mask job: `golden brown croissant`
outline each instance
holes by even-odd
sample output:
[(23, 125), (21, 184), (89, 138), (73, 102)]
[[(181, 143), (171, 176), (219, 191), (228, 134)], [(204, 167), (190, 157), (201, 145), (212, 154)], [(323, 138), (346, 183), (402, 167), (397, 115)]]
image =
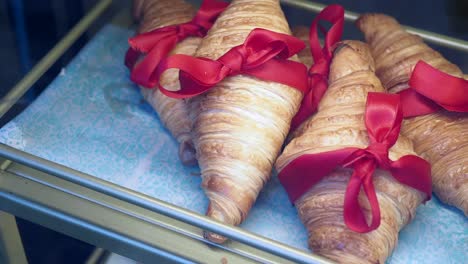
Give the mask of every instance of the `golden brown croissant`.
[[(438, 197), (444, 202), (459, 208), (468, 216), (468, 114), (453, 114), (443, 110), (429, 115), (406, 119), (401, 130), (403, 134), (413, 140), (416, 152), (429, 161), (432, 166), (433, 188)], [(366, 40), (369, 44), (376, 63), (376, 72), (386, 89), (393, 94), (408, 88), (408, 81), (416, 63), (421, 60), (444, 72), (457, 77), (463, 77), (461, 70), (455, 65), (446, 60), (442, 55), (428, 47), (419, 36), (407, 33), (394, 18), (381, 14), (365, 14), (360, 17), (356, 24), (360, 30), (364, 33)]]
[[(171, 98), (162, 94), (159, 89), (148, 89), (140, 86), (140, 90), (146, 100), (155, 110), (158, 114), (162, 123), (164, 124), (180, 144), (179, 149), (179, 157), (183, 164), (188, 165), (192, 165), (196, 164), (195, 150), (193, 146), (191, 134), (192, 126), (192, 121), (189, 116), (187, 102), (184, 100)], [(139, 34), (158, 28), (166, 26), (184, 23), (189, 21), (193, 18), (195, 11), (191, 5), (182, 0), (136, 0), (134, 3), (134, 15), (140, 18)], [(179, 54), (194, 55), (197, 48), (201, 41), (201, 38), (195, 37), (189, 37), (181, 42), (172, 50), (171, 54)], [(165, 87), (170, 90), (179, 90), (178, 71), (172, 70), (163, 75), (160, 82)]]
[[(417, 206), (423, 202), (426, 194), (398, 182), (386, 171), (376, 169), (373, 179), (381, 211), (381, 224), (376, 230), (366, 233), (358, 233), (351, 230), (345, 225), (343, 218), (344, 197), (349, 178), (353, 174), (351, 170), (340, 167), (317, 183), (295, 202), (299, 215), (309, 234), (309, 247), (316, 253), (341, 263), (384, 263), (397, 244), (398, 232), (413, 218)], [(351, 147), (366, 148), (369, 142), (364, 120), (365, 105), (368, 92), (383, 92), (384, 89), (374, 72), (374, 63), (367, 45), (357, 41), (345, 41), (337, 43), (330, 69), (329, 87), (319, 105), (317, 113), (306, 121), (306, 127), (302, 134), (295, 138), (288, 144), (276, 163), (278, 173), (299, 155), (317, 153)], [(411, 141), (401, 136), (389, 152), (390, 159), (395, 160), (402, 156), (414, 153)], [(370, 207), (362, 191), (359, 198), (366, 214), (370, 216)]]
[[(302, 93), (295, 89), (278, 83), (268, 82), (244, 75), (237, 75), (226, 79), (208, 92), (194, 99), (197, 111), (194, 127), (194, 140), (203, 181), (202, 185), (210, 201), (207, 211), (207, 215), (222, 222), (233, 225), (238, 225), (244, 220), (263, 186), (269, 180), (272, 167), (290, 127), (291, 120), (297, 111), (302, 98)], [(217, 59), (233, 47), (242, 44), (250, 32), (255, 28), (262, 28), (281, 33), (290, 34), (290, 30), (279, 4), (279, 0), (234, 0), (218, 18), (214, 25), (203, 40), (195, 56)], [(215, 242), (223, 242), (225, 238), (216, 234), (205, 233), (206, 237)]]

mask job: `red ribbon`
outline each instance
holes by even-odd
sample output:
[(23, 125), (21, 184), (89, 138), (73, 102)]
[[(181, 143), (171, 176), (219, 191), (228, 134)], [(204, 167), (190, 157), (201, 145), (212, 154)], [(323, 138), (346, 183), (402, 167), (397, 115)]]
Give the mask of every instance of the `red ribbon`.
[(270, 31), (263, 29), (254, 29), (248, 36), (243, 44), (235, 47), (231, 49), (217, 60), (213, 60), (205, 58), (197, 58), (180, 54), (170, 56), (162, 60), (156, 72), (157, 80), (165, 70), (176, 68), (181, 70), (179, 77), (181, 86), (181, 90), (177, 91), (170, 91), (159, 85), (161, 92), (167, 96), (175, 98), (186, 98), (195, 96), (205, 92), (228, 76), (243, 74), (253, 76), (263, 80), (281, 83), (295, 88), (306, 93), (308, 88), (307, 83), (307, 70), (304, 64), (288, 60), (292, 56), (297, 53), (305, 47), (304, 43), (295, 37)]
[[(327, 89), (328, 85), (329, 66), (330, 66), (332, 55), (331, 49), (334, 44), (340, 40), (342, 35), (344, 22), (344, 10), (342, 6), (334, 4), (332, 4), (323, 9), (312, 22), (309, 35), (310, 46), (314, 62), (309, 71), (309, 84), (310, 90), (304, 97), (298, 112), (292, 120), (291, 131), (294, 131), (300, 124), (311, 116), (316, 111), (320, 101)], [(318, 24), (320, 20), (326, 20), (332, 24), (328, 32)], [(318, 34), (318, 29), (319, 25), (322, 32), (325, 36), (325, 40), (323, 49), (320, 45)]]
[(416, 65), (409, 80), (409, 84), (410, 88), (400, 92), (402, 100), (403, 113), (404, 117), (411, 117), (429, 114), (438, 111), (443, 108), (449, 111), (458, 112), (468, 112), (468, 81), (462, 78), (455, 77), (438, 70), (423, 61), (419, 61)]
[[(175, 47), (177, 43), (190, 36), (197, 37), (204, 37), (220, 13), (227, 7), (228, 3), (214, 0), (204, 0), (200, 8), (194, 18), (189, 22), (177, 25), (173, 25), (160, 28), (141, 34), (129, 39), (130, 46), (125, 56), (125, 65), (132, 70), (131, 75), (131, 80), (136, 83), (145, 87), (151, 88), (157, 85), (157, 81), (154, 76), (154, 72), (162, 58), (166, 57), (169, 52)], [(140, 63), (135, 66), (138, 59), (141, 54), (146, 54), (146, 56)]]
[[(336, 167), (341, 166), (354, 169), (346, 190), (344, 204), (344, 222), (351, 230), (362, 233), (374, 230), (380, 225), (380, 210), (372, 178), (374, 171), (378, 168), (389, 171), (395, 179), (404, 184), (426, 193), (428, 200), (431, 196), (431, 173), (430, 164), (423, 159), (413, 155), (406, 155), (395, 161), (390, 160), (388, 156), (389, 149), (394, 145), (398, 138), (403, 116), (401, 110), (400, 96), (380, 93), (369, 93), (366, 106), (365, 121), (370, 143), (366, 149), (352, 148), (354, 147), (320, 153), (302, 155), (289, 163), (279, 174), (279, 178), (288, 193), (292, 203), (323, 178), (331, 173)], [(364, 214), (358, 202), (358, 196), (362, 186), (371, 207), (372, 217), (371, 225), (367, 224)]]

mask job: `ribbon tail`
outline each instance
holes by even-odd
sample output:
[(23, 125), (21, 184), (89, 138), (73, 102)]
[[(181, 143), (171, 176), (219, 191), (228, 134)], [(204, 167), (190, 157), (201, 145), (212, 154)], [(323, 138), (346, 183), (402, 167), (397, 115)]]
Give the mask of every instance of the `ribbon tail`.
[(291, 121), (291, 126), (290, 131), (294, 131), (306, 120), (311, 116), (311, 113), (313, 113), (317, 110), (315, 109), (312, 103), (313, 94), (310, 92), (306, 94), (305, 94), (298, 111)]
[(312, 91), (313, 95), (312, 102), (314, 108), (317, 109), (320, 102), (326, 92), (328, 88), (328, 81), (321, 76), (322, 75), (317, 75), (312, 77), (312, 82), (316, 82), (316, 84), (312, 84), (313, 89)]
[[(372, 176), (375, 170), (376, 165), (374, 161), (370, 160), (365, 160), (361, 161), (357, 161), (357, 164), (348, 184), (345, 195), (344, 210), (344, 220), (346, 225), (352, 230), (356, 232), (363, 233), (369, 232), (376, 229), (380, 224), (380, 209), (374, 186), (372, 180)], [(371, 207), (372, 218), (370, 226), (368, 225), (362, 208), (359, 203), (359, 195), (362, 186)]]
[(407, 155), (400, 158), (399, 160), (392, 162), (390, 169), (393, 177), (400, 182), (413, 188), (425, 193), (427, 200), (431, 199), (432, 192), (431, 169), (431, 165), (425, 160), (419, 157), (412, 155)]
[(362, 182), (355, 170), (348, 183), (345, 194), (344, 207), (344, 221), (347, 226), (353, 231), (362, 233), (366, 231), (368, 227), (364, 214), (359, 204), (359, 195), (362, 183)]
[(380, 224), (381, 218), (380, 208), (373, 182), (372, 177), (367, 177), (363, 184), (365, 194), (366, 194), (368, 200), (371, 207), (372, 217), (371, 224), (367, 230), (365, 230), (365, 232), (369, 232), (378, 228)]
[(299, 126), (316, 112), (320, 101), (327, 89), (327, 81), (320, 76), (316, 75), (311, 78), (312, 85), (309, 86), (314, 88), (305, 94), (300, 106), (299, 110), (293, 118), (291, 124), (290, 131), (293, 131), (299, 127)]

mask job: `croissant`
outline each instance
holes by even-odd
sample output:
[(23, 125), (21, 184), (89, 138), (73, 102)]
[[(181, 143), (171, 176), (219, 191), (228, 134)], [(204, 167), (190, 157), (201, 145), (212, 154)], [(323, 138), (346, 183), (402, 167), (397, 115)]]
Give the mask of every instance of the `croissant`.
[[(190, 119), (187, 102), (183, 100), (171, 98), (162, 94), (159, 89), (150, 89), (140, 86), (140, 90), (145, 100), (152, 106), (159, 116), (163, 124), (179, 142), (179, 157), (183, 164), (188, 165), (192, 165), (196, 164), (196, 157), (191, 135), (192, 125), (192, 120)], [(182, 0), (134, 0), (134, 16), (140, 19), (140, 24), (138, 30), (140, 34), (161, 27), (189, 22), (195, 14), (194, 8), (189, 4)], [(180, 54), (193, 55), (201, 41), (201, 38), (195, 37), (190, 37), (180, 42), (172, 51), (171, 54)], [(178, 71), (172, 70), (163, 75), (160, 82), (168, 89), (176, 90), (179, 89)]]
[[(413, 140), (416, 152), (429, 161), (432, 165), (433, 189), (437, 196), (445, 203), (458, 207), (468, 216), (468, 115), (450, 113), (445, 110), (428, 115), (410, 118), (404, 121), (401, 133)], [(408, 80), (417, 62), (421, 60), (446, 73), (458, 77), (463, 77), (461, 70), (455, 65), (449, 62), (438, 53), (423, 43), (422, 39), (418, 36), (407, 33), (394, 18), (381, 14), (364, 14), (357, 20), (356, 25), (364, 34), (366, 40), (369, 44), (376, 63), (376, 73), (388, 92), (395, 93), (408, 88)]]
[[(374, 184), (381, 210), (381, 224), (376, 230), (366, 233), (358, 233), (351, 230), (345, 225), (343, 218), (343, 202), (351, 170), (339, 167), (312, 187), (295, 202), (298, 213), (309, 234), (308, 243), (313, 252), (341, 263), (384, 263), (397, 244), (399, 230), (411, 221), (415, 213), (416, 207), (424, 201), (426, 194), (397, 182), (387, 171), (376, 170), (373, 177)], [(298, 156), (352, 147), (365, 148), (369, 142), (364, 120), (365, 105), (368, 92), (383, 92), (384, 88), (374, 73), (374, 63), (367, 45), (358, 41), (342, 41), (335, 46), (333, 59), (330, 68), (329, 87), (319, 105), (317, 113), (306, 121), (304, 132), (293, 139), (285, 148), (275, 164), (278, 173)], [(411, 141), (401, 136), (389, 152), (390, 159), (395, 160), (402, 156), (414, 153)], [(359, 200), (369, 218), (370, 208), (361, 191)]]
[[(238, 225), (244, 220), (263, 186), (269, 180), (272, 168), (290, 127), (290, 122), (298, 109), (302, 98), (302, 93), (295, 89), (282, 84), (264, 81), (244, 75), (237, 75), (226, 79), (208, 92), (193, 99), (194, 108), (197, 112), (194, 124), (194, 141), (202, 177), (202, 186), (209, 200), (207, 215), (219, 221), (232, 225)], [(253, 29), (260, 28), (291, 35), (288, 24), (277, 0), (234, 0), (218, 18), (196, 52), (196, 56), (217, 59), (233, 47), (242, 44)], [(212, 241), (220, 243), (224, 242), (225, 238), (217, 234), (205, 232), (205, 237)]]

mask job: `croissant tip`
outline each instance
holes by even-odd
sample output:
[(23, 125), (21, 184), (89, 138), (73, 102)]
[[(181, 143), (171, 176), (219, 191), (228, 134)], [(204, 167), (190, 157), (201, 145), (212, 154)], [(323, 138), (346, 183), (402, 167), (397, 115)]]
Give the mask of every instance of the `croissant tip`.
[(219, 244), (221, 244), (227, 241), (227, 238), (218, 234), (213, 233), (211, 232), (205, 231), (204, 234), (204, 238), (207, 239), (212, 242)]
[(366, 30), (367, 30), (369, 22), (370, 19), (376, 15), (371, 13), (366, 13), (359, 16), (354, 23), (355, 26), (362, 32)]
[(364, 13), (363, 15), (362, 13), (354, 23), (357, 28), (361, 31), (373, 30), (377, 30), (376, 24), (377, 25), (379, 25), (385, 23), (390, 23), (394, 24), (398, 23), (394, 18), (385, 14), (379, 13)]
[[(206, 215), (213, 219), (221, 222), (226, 223), (226, 221), (225, 216), (223, 212), (217, 209), (213, 202), (210, 202), (210, 203), (207, 210)], [(220, 244), (226, 242), (227, 238), (221, 235), (206, 231), (204, 233), (204, 237), (212, 242)]]
[(183, 165), (188, 166), (195, 166), (197, 163), (196, 152), (195, 148), (191, 139), (187, 139), (189, 140), (184, 140), (180, 143), (179, 148), (179, 157)]

